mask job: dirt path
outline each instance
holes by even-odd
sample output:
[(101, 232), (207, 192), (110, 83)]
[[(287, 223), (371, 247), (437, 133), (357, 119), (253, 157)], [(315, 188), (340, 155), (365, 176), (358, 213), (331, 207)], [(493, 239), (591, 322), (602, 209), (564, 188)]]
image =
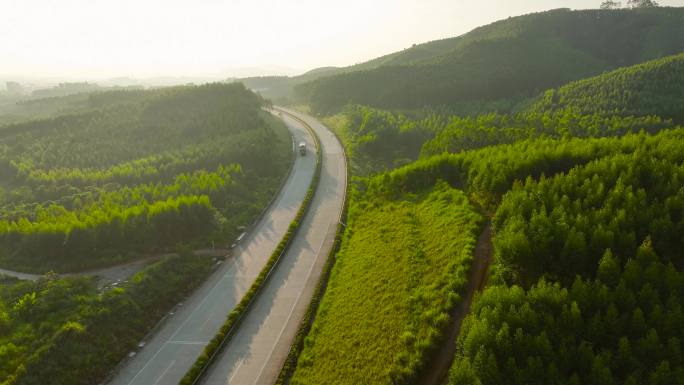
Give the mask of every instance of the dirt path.
[(470, 310), (475, 292), (482, 290), (486, 282), (487, 271), (492, 260), (493, 249), (492, 242), (492, 234), (491, 223), (488, 221), (485, 225), (478, 239), (474, 252), (474, 257), (468, 285), (465, 296), (462, 301), (454, 310), (451, 315), (451, 322), (446, 333), (442, 346), (434, 354), (432, 361), (428, 363), (417, 383), (420, 385), (440, 385), (445, 383), (452, 362), (456, 351), (456, 342), (463, 320)]

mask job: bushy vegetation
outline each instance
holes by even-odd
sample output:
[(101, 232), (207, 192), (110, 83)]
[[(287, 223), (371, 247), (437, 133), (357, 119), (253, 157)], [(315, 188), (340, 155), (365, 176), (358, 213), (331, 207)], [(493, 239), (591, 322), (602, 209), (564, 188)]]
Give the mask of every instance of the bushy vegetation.
[(335, 130), (343, 142), (351, 162), (351, 166), (355, 174), (365, 176), (395, 168), (409, 163), (418, 158), (423, 142), (434, 136), (434, 132), (444, 125), (444, 117), (434, 113), (427, 113), (425, 117), (415, 118), (403, 114), (356, 105), (347, 107), (342, 113), (326, 118), (325, 123), (330, 127)]
[(237, 226), (246, 224), (268, 200), (291, 161), (286, 128), (260, 109), (264, 101), (240, 85), (213, 84), (197, 87), (182, 87), (152, 91), (121, 91), (89, 95), (91, 109), (87, 112), (0, 126), (0, 259), (4, 265), (29, 270), (69, 270), (110, 263), (136, 253), (144, 253), (171, 249), (178, 243), (219, 242), (235, 235)]
[(481, 220), (463, 193), (444, 184), (439, 184), (433, 190), (390, 200), (356, 191), (350, 201), (349, 218), (344, 239), (310, 334), (306, 338), (291, 384), (348, 383), (402, 383), (415, 377), (425, 362), (425, 358), (441, 339), (441, 332), (449, 320), (449, 313), (460, 300), (460, 295), (467, 282), (466, 276), (472, 261), (472, 252)]
[(680, 252), (681, 235), (684, 230), (684, 192), (681, 188), (684, 177), (684, 147), (680, 140), (650, 151), (639, 148), (633, 153), (603, 158), (571, 171), (565, 175), (533, 181), (530, 177), (524, 184), (516, 184), (503, 200), (497, 211), (496, 220), (497, 237), (495, 243), (501, 259), (500, 263), (515, 276), (514, 282), (535, 282), (542, 276), (568, 284), (578, 275), (592, 277), (602, 253), (607, 249), (626, 259), (632, 258), (639, 243), (650, 236), (655, 250), (663, 261), (684, 265)]
[(319, 112), (327, 113), (338, 110), (348, 103), (361, 104), (382, 108), (421, 108), (425, 106), (458, 105), (466, 102), (510, 99), (517, 100), (533, 96), (546, 89), (598, 74), (605, 71), (684, 51), (684, 28), (681, 22), (682, 8), (651, 8), (627, 10), (594, 10), (572, 11), (565, 9), (510, 18), (477, 29), (463, 36), (424, 44), (356, 66), (338, 70), (331, 76), (326, 76), (295, 86), (295, 92)]
[(121, 286), (104, 292), (98, 290), (93, 278), (58, 278), (49, 275), (36, 282), (13, 282), (0, 284), (0, 377), (2, 385), (25, 384), (53, 384), (57, 385), (92, 384), (102, 381), (114, 365), (124, 358), (129, 351), (135, 350), (138, 343), (159, 318), (203, 280), (210, 271), (214, 261), (210, 258), (186, 255), (169, 257), (142, 270)]
[(684, 104), (684, 53), (621, 69), (595, 77), (571, 83), (554, 90), (549, 90), (529, 108), (533, 111), (544, 111), (564, 109), (571, 109), (583, 114), (593, 114), (597, 113), (630, 116), (656, 115), (680, 123), (684, 123), (684, 112), (682, 108)]
[(451, 371), (449, 384), (640, 384), (659, 385), (682, 384), (684, 379), (684, 365), (682, 351), (684, 313), (681, 293), (684, 288), (684, 275), (681, 271), (659, 261), (657, 254), (646, 244), (636, 251), (637, 257), (629, 261), (623, 270), (615, 265), (615, 259), (607, 257), (602, 260), (606, 273), (605, 280), (578, 279), (568, 288), (541, 280), (527, 291), (519, 287), (494, 286), (487, 289), (475, 305), (459, 339), (459, 355)]
[[(458, 354), (449, 379), (451, 384), (539, 384), (556, 383), (579, 384), (680, 384), (684, 378), (684, 362), (682, 358), (682, 301), (679, 294), (684, 287), (681, 256), (684, 203), (681, 186), (684, 161), (681, 134), (679, 130), (641, 139), (627, 154), (616, 151), (552, 177), (518, 183), (503, 198), (494, 219), (496, 260), (493, 285), (478, 300), (459, 337)], [(612, 141), (629, 141), (626, 137)]]
[(596, 114), (583, 114), (570, 110), (542, 113), (519, 113), (511, 115), (505, 115), (493, 113), (470, 117), (450, 116), (443, 127), (437, 130), (434, 138), (424, 143), (421, 148), (421, 158), (446, 153), (456, 153), (496, 145), (541, 138), (571, 138), (620, 136), (629, 133), (648, 132), (653, 133), (674, 126), (671, 122), (656, 116), (636, 117), (627, 117), (607, 116)]
[(363, 106), (348, 106), (342, 113), (326, 118), (326, 123), (338, 132), (348, 150), (353, 171), (357, 175), (371, 175), (400, 167), (418, 159), (446, 153), (458, 153), (490, 146), (543, 138), (551, 139), (618, 136), (642, 132), (654, 133), (666, 128), (675, 127), (672, 122), (656, 116), (635, 117), (595, 114), (582, 114), (568, 109), (550, 112), (522, 112), (514, 114), (500, 114), (492, 113), (474, 116), (450, 115), (440, 110), (429, 110), (406, 113), (386, 111)]
[(372, 181), (370, 187), (390, 196), (406, 192), (417, 191), (433, 184), (439, 179), (447, 181), (452, 185), (464, 189), (474, 195), (482, 194), (500, 196), (510, 189), (516, 180), (524, 180), (529, 176), (538, 177), (543, 174), (550, 175), (570, 170), (574, 166), (588, 163), (593, 160), (613, 154), (633, 152), (642, 145), (653, 145), (663, 139), (673, 144), (684, 139), (684, 129), (662, 131), (656, 135), (638, 134), (629, 134), (618, 138), (560, 139), (548, 139), (526, 140), (507, 145), (493, 146), (457, 154), (445, 154), (420, 160), (410, 165), (392, 171)]

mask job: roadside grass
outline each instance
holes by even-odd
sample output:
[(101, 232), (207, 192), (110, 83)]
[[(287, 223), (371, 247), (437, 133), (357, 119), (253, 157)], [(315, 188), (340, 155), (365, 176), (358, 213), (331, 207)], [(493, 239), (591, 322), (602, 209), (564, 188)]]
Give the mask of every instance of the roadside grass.
[(460, 300), (460, 293), (466, 286), (474, 247), (482, 218), (469, 203), (464, 193), (440, 182), (432, 190), (418, 194), (406, 195), (394, 201), (365, 197), (355, 192), (351, 202), (348, 227), (325, 294), (291, 382), (295, 384), (386, 384), (411, 380), (421, 368), (426, 354), (439, 343), (443, 329), (449, 321), (448, 313)]

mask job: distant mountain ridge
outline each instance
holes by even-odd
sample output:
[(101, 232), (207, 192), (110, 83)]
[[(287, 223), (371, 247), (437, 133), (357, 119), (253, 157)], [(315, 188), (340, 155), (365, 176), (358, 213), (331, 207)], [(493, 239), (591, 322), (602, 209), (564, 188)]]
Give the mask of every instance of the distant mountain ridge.
[(663, 8), (628, 10), (589, 10), (575, 11), (561, 9), (510, 18), (481, 27), (461, 36), (414, 45), (413, 47), (349, 67), (316, 69), (298, 77), (286, 78), (252, 78), (243, 80), (248, 87), (260, 90), (265, 97), (294, 99), (310, 104), (321, 113), (333, 111), (348, 103), (363, 104), (381, 108), (413, 109), (428, 106), (452, 105), (474, 100), (490, 100), (531, 97), (546, 89), (622, 67), (684, 51), (684, 8)]

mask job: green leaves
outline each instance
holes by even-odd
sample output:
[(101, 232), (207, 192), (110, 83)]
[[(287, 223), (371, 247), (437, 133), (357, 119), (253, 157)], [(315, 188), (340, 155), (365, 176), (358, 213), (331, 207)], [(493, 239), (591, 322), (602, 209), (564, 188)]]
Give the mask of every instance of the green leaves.
[(413, 380), (424, 366), (428, 356), (441, 340), (443, 328), (449, 321), (448, 314), (460, 299), (457, 294), (463, 291), (467, 281), (465, 277), (472, 263), (472, 252), (481, 217), (474, 212), (463, 193), (439, 182), (431, 191), (412, 196), (406, 195), (390, 200), (357, 191), (353, 193), (345, 235), (311, 330), (304, 342), (299, 362), (290, 383), (296, 384), (345, 383), (403, 383)]
[(262, 100), (242, 86), (213, 84), (197, 87), (179, 87), (161, 90), (97, 94), (90, 101), (99, 107), (89, 112), (0, 127), (0, 165), (16, 169), (14, 173), (0, 173), (0, 261), (6, 266), (29, 271), (69, 271), (95, 267), (138, 254), (169, 250), (179, 243), (206, 246), (210, 241), (227, 242), (237, 236), (239, 226), (245, 226), (268, 200), (292, 160), (287, 129), (268, 114), (260, 110)]

